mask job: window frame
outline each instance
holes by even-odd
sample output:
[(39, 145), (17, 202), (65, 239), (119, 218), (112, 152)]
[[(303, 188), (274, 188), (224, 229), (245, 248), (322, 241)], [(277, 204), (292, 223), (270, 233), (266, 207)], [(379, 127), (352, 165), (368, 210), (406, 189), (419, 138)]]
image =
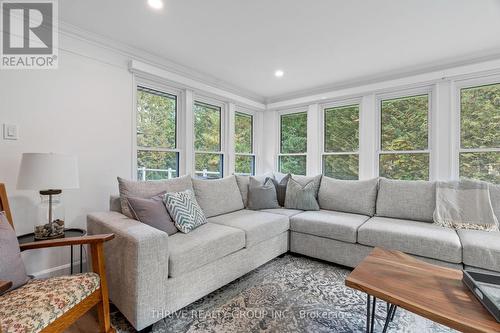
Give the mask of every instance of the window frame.
[[(197, 172), (196, 167), (196, 154), (216, 154), (221, 156), (221, 170), (219, 179), (223, 178), (227, 169), (227, 152), (227, 132), (226, 128), (227, 120), (227, 105), (223, 102), (213, 98), (208, 97), (201, 95), (194, 95), (193, 98), (191, 107), (193, 115), (193, 134), (193, 163), (192, 168), (194, 177), (198, 177), (199, 172)], [(220, 109), (220, 119), (219, 132), (220, 140), (220, 151), (204, 151), (196, 150), (195, 144), (196, 130), (194, 120), (195, 117), (194, 112), (194, 107), (197, 103), (202, 104), (208, 105), (210, 107), (216, 107)], [(203, 177), (200, 178), (204, 179)]]
[[(181, 105), (183, 96), (182, 91), (156, 82), (144, 79), (135, 79), (133, 84), (134, 90), (133, 105), (132, 128), (132, 179), (138, 180), (138, 166), (137, 159), (139, 151), (166, 152), (175, 152), (177, 155), (177, 168), (176, 173), (178, 177), (182, 175), (181, 161), (183, 152), (180, 148), (182, 140), (181, 135), (180, 117), (179, 113), (182, 109)], [(175, 148), (153, 147), (142, 147), (137, 144), (137, 131), (138, 103), (137, 94), (140, 88), (155, 91), (159, 93), (173, 96), (176, 98), (175, 137)]]
[(460, 179), (460, 153), (479, 153), (496, 152), (500, 153), (500, 147), (490, 148), (461, 148), (461, 93), (462, 89), (473, 88), (477, 88), (490, 85), (500, 84), (500, 75), (492, 75), (485, 77), (471, 78), (460, 80), (456, 80), (454, 83), (454, 87), (453, 91), (454, 95), (454, 101), (453, 116), (454, 122), (453, 127), (454, 135), (453, 146), (451, 149), (453, 155), (452, 162), (452, 177), (456, 180)]
[[(361, 126), (362, 104), (362, 97), (358, 98), (354, 98), (326, 103), (320, 105), (320, 148), (321, 153), (320, 156), (320, 164), (321, 174), (325, 176), (324, 169), (324, 156), (341, 155), (358, 155), (358, 179), (360, 179), (361, 160), (360, 156), (361, 136)], [(327, 109), (347, 107), (358, 105), (358, 114), (359, 118), (358, 127), (359, 134), (358, 139), (358, 147), (357, 151), (353, 152), (326, 152), (325, 149), (326, 130), (325, 113)]]
[(282, 173), (280, 166), (280, 158), (283, 156), (305, 156), (306, 160), (306, 166), (305, 175), (307, 175), (307, 163), (308, 157), (307, 144), (306, 147), (306, 151), (302, 153), (282, 153), (282, 124), (281, 122), (282, 116), (299, 113), (305, 113), (307, 117), (306, 128), (306, 139), (308, 142), (309, 138), (308, 127), (307, 123), (309, 120), (308, 107), (299, 107), (301, 108), (296, 108), (284, 110), (277, 111), (278, 121), (277, 142), (278, 143), (276, 159), (275, 165), (278, 172)]
[[(429, 158), (428, 169), (429, 176), (427, 180), (433, 180), (435, 173), (433, 159), (433, 126), (434, 92), (433, 86), (427, 86), (419, 88), (400, 90), (390, 92), (381, 94), (377, 94), (375, 99), (376, 107), (375, 106), (377, 120), (376, 125), (376, 164), (375, 168), (377, 177), (380, 177), (380, 161), (381, 155), (394, 154), (428, 154)], [(382, 102), (386, 100), (415, 97), (424, 95), (428, 95), (427, 126), (427, 148), (423, 150), (397, 150), (392, 151), (382, 150)]]
[(236, 160), (237, 156), (251, 156), (253, 159), (252, 173), (251, 176), (254, 176), (256, 173), (256, 163), (257, 165), (256, 156), (256, 144), (255, 135), (256, 113), (252, 111), (237, 107), (235, 110), (234, 115), (234, 125), (236, 129), (236, 118), (237, 114), (247, 115), (246, 116), (251, 116), (251, 153), (240, 153), (236, 152), (236, 141), (235, 132), (232, 139), (235, 147), (234, 152), (234, 169), (233, 171), (235, 175), (245, 175), (247, 174), (237, 173), (236, 170)]

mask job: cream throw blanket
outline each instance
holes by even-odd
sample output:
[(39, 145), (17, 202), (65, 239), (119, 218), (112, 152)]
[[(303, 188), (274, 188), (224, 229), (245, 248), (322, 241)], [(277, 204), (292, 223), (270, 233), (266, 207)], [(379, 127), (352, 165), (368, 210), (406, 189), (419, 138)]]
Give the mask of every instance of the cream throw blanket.
[(433, 218), (435, 224), (445, 227), (457, 229), (466, 229), (490, 231), (499, 231), (497, 216), (495, 216), (490, 199), (490, 194), (487, 182), (468, 180), (462, 180), (460, 181), (437, 182), (436, 187), (436, 207)]

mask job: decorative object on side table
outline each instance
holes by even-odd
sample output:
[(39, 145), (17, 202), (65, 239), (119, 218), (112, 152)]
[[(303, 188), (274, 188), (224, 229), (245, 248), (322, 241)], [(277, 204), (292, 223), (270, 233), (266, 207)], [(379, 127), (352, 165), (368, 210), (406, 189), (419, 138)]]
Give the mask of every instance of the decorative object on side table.
[(17, 186), (18, 189), (25, 190), (39, 190), (41, 201), (38, 206), (38, 214), (34, 229), (35, 240), (50, 239), (64, 237), (64, 207), (62, 203), (62, 189), (75, 189), (79, 187), (78, 169), (76, 156), (70, 155), (50, 153), (24, 153), (22, 157)]

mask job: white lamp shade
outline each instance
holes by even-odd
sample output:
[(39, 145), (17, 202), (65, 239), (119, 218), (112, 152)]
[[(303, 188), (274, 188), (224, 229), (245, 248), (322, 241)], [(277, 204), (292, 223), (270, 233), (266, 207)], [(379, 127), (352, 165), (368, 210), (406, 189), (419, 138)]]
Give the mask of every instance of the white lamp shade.
[(74, 189), (79, 187), (78, 167), (76, 156), (70, 155), (50, 153), (23, 153), (17, 184), (17, 188), (21, 190), (38, 190), (61, 189)]

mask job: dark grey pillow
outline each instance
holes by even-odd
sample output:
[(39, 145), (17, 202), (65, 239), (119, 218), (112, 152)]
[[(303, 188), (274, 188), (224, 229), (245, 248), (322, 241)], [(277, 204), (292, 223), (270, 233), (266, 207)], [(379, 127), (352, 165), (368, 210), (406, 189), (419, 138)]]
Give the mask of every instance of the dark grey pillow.
[(280, 208), (277, 197), (276, 189), (272, 178), (266, 178), (263, 184), (254, 177), (250, 177), (248, 191), (248, 208), (254, 210), (267, 209)]
[(0, 280), (12, 282), (12, 286), (9, 290), (17, 288), (28, 282), (29, 278), (27, 275), (21, 256), (18, 240), (14, 231), (7, 219), (4, 212), (0, 212)]
[(316, 179), (311, 179), (307, 184), (303, 185), (292, 176), (288, 182), (286, 193), (285, 204), (285, 208), (302, 210), (309, 211), (315, 211), (319, 210), (319, 205), (316, 199), (317, 190), (318, 186), (317, 187)]
[(127, 197), (130, 210), (134, 216), (134, 218), (141, 222), (149, 225), (155, 228), (165, 232), (169, 235), (175, 234), (178, 230), (169, 214), (163, 200), (164, 193), (160, 194), (148, 199), (136, 197)]
[(279, 181), (273, 178), (270, 179), (273, 181), (276, 191), (278, 202), (280, 206), (284, 206), (285, 205), (286, 191), (288, 181), (292, 175), (288, 174)]

